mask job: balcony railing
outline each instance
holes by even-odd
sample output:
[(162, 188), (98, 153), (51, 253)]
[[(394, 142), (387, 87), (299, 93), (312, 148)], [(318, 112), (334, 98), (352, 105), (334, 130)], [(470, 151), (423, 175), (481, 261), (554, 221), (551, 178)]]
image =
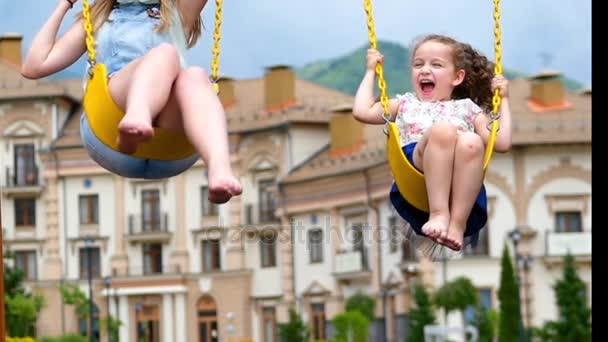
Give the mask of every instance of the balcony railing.
[(160, 219), (152, 220), (148, 218), (144, 219), (141, 215), (128, 215), (128, 234), (125, 238), (132, 243), (138, 242), (142, 243), (147, 242), (161, 242), (166, 243), (171, 239), (172, 233), (168, 228), (168, 216), (166, 213), (161, 213)]
[(591, 256), (591, 231), (575, 232), (559, 232), (547, 231), (545, 235), (546, 240), (545, 241), (546, 246), (545, 255), (549, 257), (563, 256), (569, 253), (574, 256)]
[(168, 213), (161, 213), (160, 217), (155, 220), (151, 218), (145, 218), (141, 215), (136, 215), (132, 214), (128, 216), (129, 232), (130, 235), (134, 235), (152, 233), (164, 232), (168, 232)]
[(182, 270), (179, 265), (151, 265), (147, 267), (139, 265), (141, 266), (133, 266), (113, 268), (112, 271), (112, 275), (116, 277), (144, 276), (167, 275), (171, 275), (182, 274), (186, 270)]
[[(275, 212), (274, 208), (264, 209), (260, 208), (253, 204), (246, 204), (245, 209), (245, 224), (253, 225), (257, 224), (276, 223), (280, 222), (280, 218), (276, 217), (274, 212)], [(253, 216), (257, 208), (257, 217)]]
[(341, 275), (361, 272), (365, 272), (369, 271), (367, 260), (366, 249), (357, 249), (355, 250), (350, 250), (340, 251), (336, 254), (335, 261), (335, 266), (334, 273), (337, 275)]
[(35, 167), (27, 172), (13, 168), (7, 167), (5, 171), (6, 173), (7, 187), (23, 187), (36, 186), (40, 185), (39, 182), (39, 177), (38, 166), (33, 166)]

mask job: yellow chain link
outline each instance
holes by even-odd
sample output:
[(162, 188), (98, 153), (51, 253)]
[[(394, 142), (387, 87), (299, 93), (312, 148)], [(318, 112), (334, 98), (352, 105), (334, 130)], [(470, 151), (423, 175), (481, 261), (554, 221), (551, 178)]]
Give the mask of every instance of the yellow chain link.
[(213, 58), (211, 64), (211, 76), (214, 88), (216, 92), (219, 92), (218, 77), (219, 62), (220, 46), (221, 32), (222, 14), (222, 10), (223, 0), (216, 0), (215, 25), (214, 33), (213, 36), (214, 40), (214, 44), (212, 50), (213, 54)]
[(89, 1), (87, 0), (83, 0), (83, 10), (84, 24), (84, 28), (86, 35), (86, 39), (85, 39), (88, 55), (89, 63), (91, 67), (95, 65), (96, 61), (96, 57), (93, 32), (93, 27), (90, 10)]
[[(380, 100), (384, 110), (384, 114), (385, 120), (390, 120), (391, 115), (390, 114), (388, 106), (389, 106), (389, 100), (387, 95), (387, 91), (386, 84), (383, 74), (383, 67), (381, 63), (377, 63), (375, 70), (378, 77), (378, 86), (380, 90)], [(370, 45), (372, 49), (377, 49), (377, 44), (376, 40), (375, 27), (373, 18), (371, 0), (364, 0), (365, 11), (367, 15), (367, 19), (368, 33)]]
[[(500, 16), (501, 16), (499, 4), (500, 0), (494, 0), (494, 17), (495, 25), (494, 29), (495, 39), (495, 64), (494, 71), (495, 75), (501, 75), (502, 73), (501, 56), (502, 58), (501, 49), (501, 35)], [(490, 114), (491, 121), (498, 119), (499, 113), (499, 107), (501, 102), (500, 91), (499, 89), (496, 89), (493, 96), (492, 102), (493, 106), (493, 110), (491, 116)]]

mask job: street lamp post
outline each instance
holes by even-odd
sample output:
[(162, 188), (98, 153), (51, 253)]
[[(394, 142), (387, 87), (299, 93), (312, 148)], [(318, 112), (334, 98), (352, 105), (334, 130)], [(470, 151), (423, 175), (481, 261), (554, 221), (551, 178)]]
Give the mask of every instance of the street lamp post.
[(89, 341), (94, 342), (93, 329), (93, 302), (92, 279), (92, 269), (91, 252), (91, 248), (93, 244), (93, 240), (88, 236), (85, 240), (85, 245), (87, 253), (87, 260), (88, 276), (89, 298)]
[(107, 326), (108, 342), (112, 342), (112, 336), (110, 326), (112, 322), (111, 314), (110, 309), (110, 287), (112, 280), (111, 276), (107, 276), (105, 277), (104, 278), (104, 283), (106, 290), (106, 296), (107, 322)]
[(521, 239), (521, 233), (519, 227), (517, 227), (509, 233), (511, 239), (514, 247), (515, 261), (516, 284), (517, 288), (518, 298), (518, 302), (520, 307), (519, 318), (519, 342), (525, 342), (525, 337), (523, 324), (523, 320), (521, 306), (522, 306), (521, 299), (520, 283), (521, 283), (519, 268), (519, 264), (521, 257), (518, 251), (518, 244)]

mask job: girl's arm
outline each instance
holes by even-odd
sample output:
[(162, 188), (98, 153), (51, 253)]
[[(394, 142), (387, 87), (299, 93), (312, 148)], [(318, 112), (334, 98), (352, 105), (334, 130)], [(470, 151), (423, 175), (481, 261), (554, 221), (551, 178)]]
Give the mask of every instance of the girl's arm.
[[(362, 122), (372, 124), (382, 124), (386, 121), (383, 119), (384, 111), (382, 104), (376, 101), (374, 95), (375, 67), (377, 63), (382, 62), (383, 57), (377, 50), (369, 49), (367, 55), (367, 66), (365, 74), (355, 96), (353, 108), (353, 114), (356, 119)], [(398, 101), (392, 98), (389, 102), (389, 111), (391, 115), (391, 120), (393, 121), (398, 108)]]
[(21, 67), (21, 74), (25, 77), (31, 79), (36, 79), (44, 77), (64, 69), (72, 64), (86, 51), (85, 36), (82, 19), (77, 20), (68, 31), (56, 40), (57, 33), (64, 17), (70, 8), (70, 3), (66, 0), (59, 0), (58, 4), (54, 11), (46, 22), (34, 38), (27, 54)]
[[(508, 96), (508, 81), (501, 75), (495, 77), (492, 82), (492, 91), (497, 88), (500, 89), (501, 103), (499, 107), (499, 112), (500, 116), (499, 121), (499, 128), (495, 142), (494, 150), (498, 152), (506, 152), (510, 150), (512, 143), (512, 135), (511, 130), (512, 120)], [(486, 128), (490, 120), (489, 116), (483, 114), (477, 116), (475, 120), (475, 129), (478, 134), (480, 134), (484, 142), (487, 143), (491, 131)]]

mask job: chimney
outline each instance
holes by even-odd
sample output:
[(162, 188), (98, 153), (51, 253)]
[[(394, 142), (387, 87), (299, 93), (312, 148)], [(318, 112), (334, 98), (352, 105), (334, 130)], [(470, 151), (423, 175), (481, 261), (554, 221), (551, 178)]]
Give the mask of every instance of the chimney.
[(354, 152), (360, 148), (364, 142), (364, 125), (353, 117), (352, 112), (352, 105), (341, 105), (334, 108), (332, 111), (334, 113), (330, 120), (330, 155), (334, 157)]
[(536, 75), (530, 77), (531, 83), (531, 91), (530, 100), (542, 106), (553, 106), (562, 104), (565, 99), (565, 92), (563, 84), (560, 78), (561, 74), (557, 71), (545, 70)]
[(22, 35), (15, 33), (8, 33), (0, 36), (0, 60), (13, 64), (16, 66), (21, 66), (21, 61), (22, 53), (21, 49), (22, 41)]
[(265, 101), (265, 109), (269, 112), (277, 111), (285, 108), (296, 102), (295, 101), (295, 74), (289, 66), (282, 65), (278, 65), (269, 68), (264, 77)]
[(236, 102), (234, 88), (234, 83), (233, 79), (226, 77), (220, 77), (218, 81), (219, 89), (219, 98), (222, 104), (225, 109), (232, 106)]

